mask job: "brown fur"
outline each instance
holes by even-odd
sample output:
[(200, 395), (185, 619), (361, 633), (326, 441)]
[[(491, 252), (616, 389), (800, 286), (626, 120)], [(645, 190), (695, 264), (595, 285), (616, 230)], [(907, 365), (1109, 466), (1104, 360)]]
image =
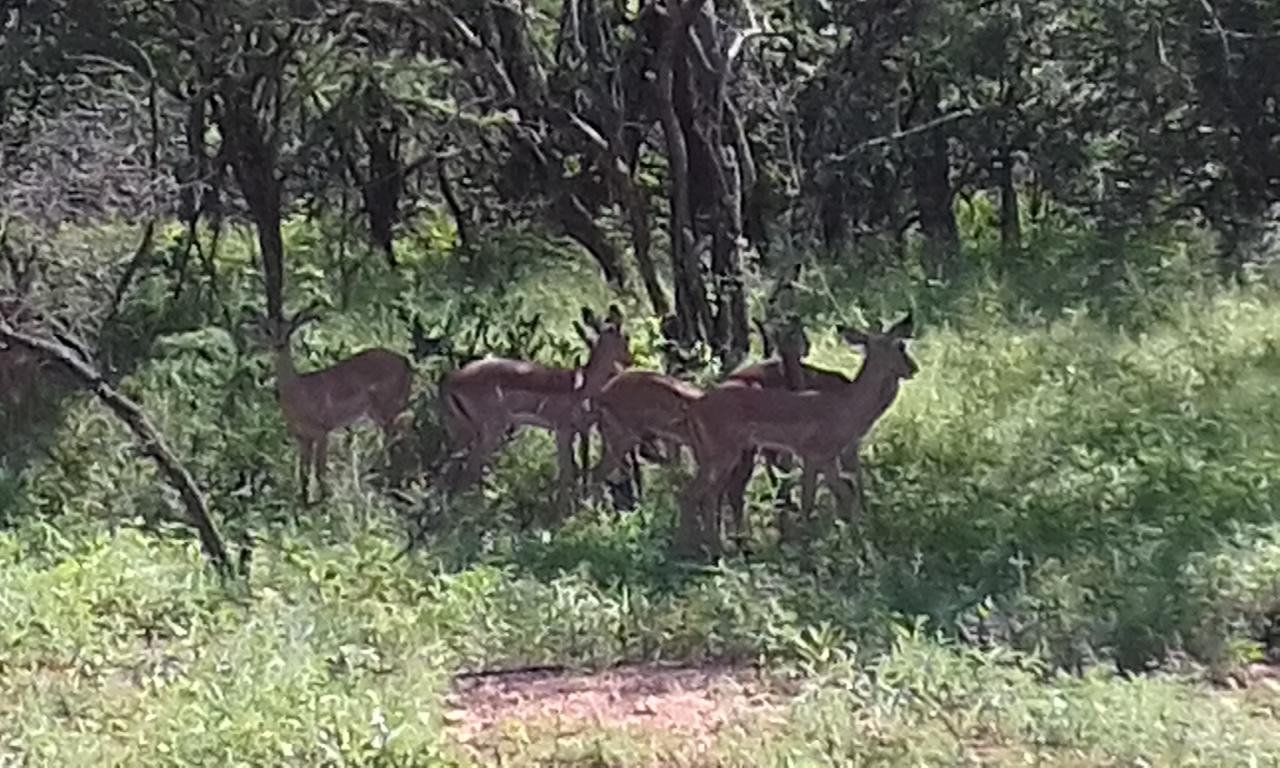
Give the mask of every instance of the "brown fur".
[(304, 503), (309, 501), (309, 482), (313, 471), (323, 496), (325, 492), (329, 434), (367, 417), (380, 427), (387, 445), (394, 436), (396, 419), (408, 406), (413, 376), (410, 362), (400, 354), (381, 348), (366, 349), (325, 369), (306, 373), (297, 373), (291, 354), (290, 339), (299, 324), (295, 322), (285, 332), (273, 334), (278, 400), (289, 432), (299, 446), (299, 476), (300, 490)]
[(769, 389), (729, 381), (707, 393), (688, 407), (689, 428), (699, 471), (683, 493), (682, 541), (702, 549), (719, 549), (719, 543), (708, 540), (712, 530), (702, 512), (706, 503), (717, 498), (745, 449), (768, 448), (789, 452), (803, 460), (801, 513), (807, 518), (812, 510), (817, 478), (820, 474), (845, 507), (854, 508), (853, 489), (840, 477), (838, 463), (842, 451), (863, 438), (896, 397), (900, 381), (911, 378), (917, 370), (901, 340), (911, 335), (910, 316), (883, 334), (843, 333), (849, 342), (866, 345), (866, 356), (856, 378), (838, 389), (827, 391), (793, 391)]
[(442, 415), (453, 454), (467, 456), (461, 471), (453, 467), (445, 481), (451, 492), (459, 491), (477, 481), (490, 457), (514, 427), (533, 426), (553, 431), (557, 444), (559, 499), (562, 510), (571, 504), (569, 493), (577, 475), (572, 450), (574, 436), (588, 428), (593, 417), (594, 400), (608, 381), (631, 362), (627, 338), (617, 327), (604, 329), (595, 340), (586, 366), (576, 369), (552, 368), (535, 363), (501, 358), (485, 358), (446, 375), (440, 386)]
[[(809, 353), (810, 345), (807, 335), (800, 323), (791, 323), (777, 335), (778, 357), (743, 367), (729, 376), (726, 381), (767, 389), (836, 391), (852, 381), (842, 373), (819, 368), (806, 364), (801, 360)], [(755, 467), (756, 447), (751, 447), (744, 451), (740, 460), (726, 479), (723, 494), (729, 509), (729, 526), (735, 538), (744, 539), (749, 537), (745, 507), (745, 494)], [(769, 466), (783, 468), (788, 465), (785, 453), (767, 449), (762, 452)], [(856, 470), (857, 458), (856, 446), (850, 446), (843, 464)], [(768, 349), (768, 336), (762, 327), (760, 331)]]
[(686, 407), (704, 394), (699, 388), (668, 376), (652, 371), (630, 370), (617, 375), (602, 390), (599, 397), (600, 413), (599, 423), (603, 442), (603, 456), (594, 473), (594, 485), (601, 483), (618, 468), (628, 454), (643, 441), (658, 439), (674, 445), (687, 445), (690, 441), (684, 416)]

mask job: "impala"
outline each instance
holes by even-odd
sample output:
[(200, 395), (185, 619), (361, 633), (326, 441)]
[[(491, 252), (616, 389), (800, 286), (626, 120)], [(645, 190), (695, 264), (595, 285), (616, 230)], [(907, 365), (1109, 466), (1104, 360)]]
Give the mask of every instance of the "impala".
[(412, 369), (406, 357), (383, 348), (366, 349), (325, 369), (304, 373), (297, 372), (291, 352), (291, 339), (299, 328), (315, 319), (314, 311), (310, 307), (291, 319), (266, 321), (267, 336), (273, 350), (278, 399), (288, 431), (299, 446), (299, 484), (303, 504), (309, 503), (309, 482), (313, 471), (322, 497), (327, 494), (326, 477), (329, 433), (367, 418), (379, 426), (388, 445), (393, 437), (397, 418), (407, 408), (412, 382)]
[(513, 428), (532, 425), (555, 433), (558, 468), (558, 504), (564, 513), (572, 503), (570, 492), (576, 477), (573, 449), (574, 437), (588, 429), (593, 418), (593, 402), (605, 384), (623, 368), (633, 363), (621, 325), (621, 312), (613, 305), (604, 323), (597, 323), (586, 365), (575, 369), (554, 368), (531, 362), (500, 358), (484, 358), (447, 374), (440, 385), (440, 400), (443, 420), (455, 462), (446, 477), (446, 488), (455, 493), (476, 482), (488, 461)]
[[(634, 463), (633, 449), (655, 439), (668, 444), (667, 460), (678, 456), (679, 447), (691, 442), (684, 416), (685, 407), (703, 394), (699, 388), (678, 379), (655, 372), (634, 370), (621, 373), (604, 387), (599, 396), (599, 424), (604, 444), (604, 453), (594, 472), (593, 485), (597, 487), (629, 458)], [(800, 360), (808, 353), (809, 343), (801, 324), (793, 320), (777, 334), (778, 357), (742, 368), (730, 376), (727, 380), (750, 386), (787, 389), (832, 389), (848, 383), (849, 379), (841, 374), (806, 365)], [(753, 469), (755, 449), (747, 449), (727, 484), (726, 492), (737, 536), (745, 535), (744, 493)], [(771, 355), (769, 334), (758, 324), (767, 355)]]
[(670, 461), (678, 457), (678, 446), (690, 443), (685, 415), (687, 406), (703, 394), (699, 388), (675, 378), (654, 371), (628, 370), (611, 379), (599, 393), (598, 423), (603, 445), (603, 455), (593, 474), (593, 487), (597, 488), (629, 458), (634, 466), (635, 458), (631, 452), (643, 443), (655, 440), (663, 441), (669, 446), (665, 458)]
[[(816, 367), (802, 362), (810, 349), (810, 342), (802, 324), (793, 318), (776, 335), (777, 357), (744, 367), (730, 375), (725, 381), (767, 389), (804, 390), (839, 390), (851, 381), (842, 373)], [(742, 458), (727, 479), (724, 492), (729, 508), (730, 520), (736, 538), (744, 538), (748, 535), (745, 511), (745, 492), (754, 469), (756, 449), (752, 447), (743, 452)], [(858, 476), (859, 468), (856, 446), (850, 445), (842, 459), (842, 464)], [(770, 466), (781, 466), (784, 458), (773, 450), (764, 450), (764, 456)], [(770, 357), (767, 332), (761, 326), (760, 333), (765, 343), (765, 354)]]
[[(851, 329), (840, 330), (846, 341), (865, 350), (862, 366), (853, 380), (836, 389), (799, 391), (756, 387), (732, 382), (724, 383), (688, 405), (687, 415), (698, 472), (682, 494), (681, 543), (698, 548), (708, 548), (709, 520), (703, 513), (706, 505), (720, 494), (744, 451), (753, 448), (777, 449), (797, 456), (803, 463), (801, 511), (806, 520), (810, 517), (819, 475), (846, 509), (854, 509), (854, 491), (839, 473), (839, 459), (849, 446), (857, 446), (893, 402), (902, 381), (912, 378), (919, 369), (906, 351), (905, 341), (914, 333), (910, 314), (883, 333), (866, 333)], [(719, 549), (718, 539), (709, 549)]]

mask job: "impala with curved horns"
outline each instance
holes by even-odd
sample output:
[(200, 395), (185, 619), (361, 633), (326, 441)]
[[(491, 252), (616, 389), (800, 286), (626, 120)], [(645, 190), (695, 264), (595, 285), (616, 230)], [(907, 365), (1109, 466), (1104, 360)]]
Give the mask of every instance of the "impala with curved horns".
[[(803, 463), (801, 513), (807, 520), (811, 513), (819, 475), (846, 509), (854, 509), (853, 488), (839, 475), (839, 459), (849, 446), (858, 444), (895, 400), (902, 381), (913, 378), (919, 369), (906, 350), (905, 341), (914, 334), (910, 314), (882, 333), (869, 333), (849, 328), (840, 329), (845, 341), (866, 351), (856, 378), (838, 389), (797, 391), (763, 388), (730, 382), (711, 390), (688, 406), (689, 430), (699, 471), (683, 492), (680, 540), (684, 547), (718, 551), (719, 540), (709, 541), (712, 526), (705, 512), (706, 504), (716, 499), (747, 448), (777, 449), (797, 456)], [(784, 517), (783, 536), (790, 536)]]

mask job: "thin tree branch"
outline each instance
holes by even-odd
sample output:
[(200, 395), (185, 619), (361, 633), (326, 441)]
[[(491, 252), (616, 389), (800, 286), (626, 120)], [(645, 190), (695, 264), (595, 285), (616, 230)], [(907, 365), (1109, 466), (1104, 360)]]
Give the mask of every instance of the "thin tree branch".
[(976, 115), (973, 109), (966, 108), (958, 111), (945, 114), (919, 125), (860, 142), (845, 152), (829, 156), (821, 162), (828, 164), (842, 162), (849, 159), (860, 152), (875, 147), (895, 143), (911, 136), (931, 131), (943, 125)]
[[(111, 303), (105, 319), (109, 321), (116, 316), (128, 291), (137, 275), (150, 260), (156, 223), (155, 219), (151, 218), (145, 224), (138, 244), (132, 257), (117, 282), (113, 294)], [(190, 228), (194, 237), (195, 222), (193, 221)]]

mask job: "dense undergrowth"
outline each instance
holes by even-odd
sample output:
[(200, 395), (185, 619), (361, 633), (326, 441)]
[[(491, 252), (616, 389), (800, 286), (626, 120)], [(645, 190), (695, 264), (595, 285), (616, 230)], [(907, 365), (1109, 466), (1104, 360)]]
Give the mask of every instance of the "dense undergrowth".
[[(867, 443), (868, 523), (859, 531), (836, 527), (802, 551), (779, 550), (768, 523), (763, 479), (753, 489), (756, 538), (750, 555), (704, 565), (674, 562), (666, 552), (679, 476), (649, 467), (646, 500), (630, 514), (590, 506), (563, 526), (548, 526), (554, 455), (545, 436), (525, 434), (504, 452), (486, 488), (444, 510), (430, 488), (440, 437), (433, 425), (433, 382), (448, 358), (419, 359), (415, 431), (383, 468), (367, 429), (337, 443), (332, 464), (334, 499), (300, 510), (289, 445), (272, 399), (270, 365), (249, 330), (258, 292), (247, 240), (233, 238), (224, 249), (216, 310), (199, 289), (175, 301), (161, 270), (147, 280), (107, 340), (128, 370), (122, 386), (142, 401), (212, 495), (227, 538), (254, 553), (249, 582), (224, 584), (204, 569), (186, 531), (170, 522), (173, 501), (120, 429), (90, 401), (73, 396), (0, 465), (0, 729), (0, 759), (25, 754), (34, 764), (298, 764), (425, 765), (462, 758), (442, 738), (442, 689), (457, 670), (545, 663), (597, 667), (626, 661), (726, 659), (800, 672), (802, 692), (785, 724), (727, 737), (715, 762), (937, 764), (1037, 755), (1053, 764), (1093, 764), (1105, 760), (1222, 765), (1280, 752), (1268, 703), (1222, 696), (1168, 675), (1179, 658), (1223, 668), (1260, 658), (1280, 595), (1280, 540), (1274, 479), (1280, 476), (1280, 405), (1273, 382), (1280, 369), (1280, 293), (1261, 275), (1227, 286), (1207, 277), (1195, 233), (1169, 231), (1129, 244), (1039, 231), (1019, 263), (1003, 262), (975, 235), (970, 271), (941, 286), (892, 270), (806, 269), (793, 300), (812, 328), (816, 362), (852, 372), (858, 360), (829, 331), (836, 321), (880, 322), (914, 306), (920, 331), (913, 353), (922, 368)], [(429, 233), (404, 247), (405, 267), (390, 275), (372, 258), (359, 274), (335, 268), (317, 233), (301, 223), (290, 226), (293, 300), (325, 297), (334, 308), (294, 344), (304, 368), (377, 342), (409, 353), (411, 316), (433, 333), (450, 327), (460, 347), (509, 349), (564, 363), (580, 353), (568, 324), (581, 304), (608, 301), (588, 267), (571, 257), (528, 259), (529, 238), (496, 243), (468, 268), (444, 257)], [(639, 364), (655, 365), (655, 322), (631, 306), (631, 335)], [(569, 759), (628, 764), (623, 741), (593, 741)], [(397, 561), (410, 525), (427, 524), (423, 546)], [(1164, 672), (1132, 681), (1113, 673), (1162, 667)], [(397, 500), (381, 491), (391, 475), (403, 486)], [(487, 317), (487, 337), (470, 325)]]

